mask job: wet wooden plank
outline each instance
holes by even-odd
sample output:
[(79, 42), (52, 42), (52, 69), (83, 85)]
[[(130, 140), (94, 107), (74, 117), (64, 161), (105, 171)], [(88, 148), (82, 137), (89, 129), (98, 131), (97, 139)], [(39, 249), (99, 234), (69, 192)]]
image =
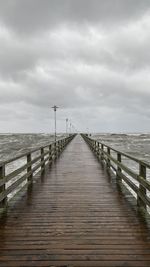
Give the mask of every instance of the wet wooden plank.
[(77, 136), (68, 146), (56, 163), (46, 169), (45, 173), (27, 190), (26, 194), (22, 194), (19, 202), (19, 196), (13, 200), (11, 205), (6, 214), (0, 220), (0, 266), (6, 267), (29, 266), (37, 266), (78, 267), (85, 266), (89, 267), (100, 266), (114, 267), (121, 266), (150, 266), (150, 238), (149, 217), (145, 219), (139, 215), (113, 183), (111, 179), (101, 167), (97, 160), (81, 137)]

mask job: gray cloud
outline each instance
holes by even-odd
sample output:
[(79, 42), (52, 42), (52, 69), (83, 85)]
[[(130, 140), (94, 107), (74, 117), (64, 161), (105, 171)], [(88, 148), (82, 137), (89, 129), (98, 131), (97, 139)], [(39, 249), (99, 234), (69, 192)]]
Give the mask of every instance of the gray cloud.
[(103, 25), (103, 26), (108, 25), (112, 26), (112, 24), (124, 23), (127, 21), (131, 21), (138, 18), (148, 11), (149, 7), (149, 1), (145, 0), (141, 1), (142, 0), (112, 0), (114, 1), (108, 0), (81, 0), (83, 1), (77, 0), (76, 1), (72, 0), (30, 0), (23, 1), (17, 0), (4, 0), (6, 1), (1, 0), (0, 5), (1, 6), (0, 13), (2, 22), (12, 29), (20, 33), (20, 34), (38, 32), (59, 25), (63, 23), (68, 23), (72, 22), (76, 24), (85, 23), (91, 24), (92, 23), (99, 23)]
[(150, 91), (150, 80), (149, 76), (150, 66), (150, 58), (149, 54), (150, 36), (149, 30), (150, 24), (150, 18), (149, 13), (150, 5), (149, 1), (140, 1), (136, 0), (124, 1), (119, 0), (109, 1), (84, 1), (56, 0), (52, 1), (46, 0), (21, 0), (0, 1), (0, 117), (1, 131), (47, 131), (52, 130), (53, 113), (49, 110), (54, 103), (60, 106), (59, 119), (59, 130), (63, 130), (65, 117), (70, 117), (79, 129), (84, 130), (88, 128), (98, 131), (150, 131), (149, 121), (150, 111), (149, 107)]

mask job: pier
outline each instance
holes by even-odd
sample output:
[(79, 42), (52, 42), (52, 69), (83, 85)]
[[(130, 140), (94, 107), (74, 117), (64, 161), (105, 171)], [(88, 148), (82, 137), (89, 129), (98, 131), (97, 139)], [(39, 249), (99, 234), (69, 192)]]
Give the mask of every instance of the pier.
[[(146, 174), (150, 167), (148, 164), (130, 156), (120, 152), (111, 147), (90, 138), (86, 135), (70, 135), (69, 137), (59, 140), (44, 147), (38, 148), (25, 154), (0, 164), (0, 202), (1, 206), (0, 229), (0, 267), (33, 267), (37, 266), (42, 267), (92, 267), (96, 266), (107, 267), (133, 266), (138, 267), (150, 266), (150, 216), (148, 212), (150, 205), (149, 190), (150, 192), (150, 183), (146, 178)], [(26, 159), (26, 163), (10, 173), (6, 173), (7, 165), (21, 159)], [(137, 172), (133, 171), (127, 164), (127, 159), (136, 162), (137, 166)], [(16, 192), (18, 188), (24, 182), (24, 186)], [(12, 184), (8, 183), (17, 176)], [(15, 195), (9, 200), (11, 193)], [(33, 159), (32, 155), (38, 153)]]

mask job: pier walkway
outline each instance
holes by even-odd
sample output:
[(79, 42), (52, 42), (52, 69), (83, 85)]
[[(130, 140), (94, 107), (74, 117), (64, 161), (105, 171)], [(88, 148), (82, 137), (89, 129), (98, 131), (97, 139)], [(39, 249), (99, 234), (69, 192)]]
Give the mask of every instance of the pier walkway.
[(150, 266), (150, 232), (148, 226), (141, 216), (134, 209), (119, 190), (107, 173), (102, 167), (82, 137), (77, 135), (68, 145), (66, 149), (51, 167), (47, 167), (43, 175), (31, 185), (26, 193), (18, 201), (14, 200), (13, 205), (8, 209), (6, 214), (0, 219), (0, 266), (3, 267), (23, 267), (36, 266), (43, 267), (60, 266), (58, 267), (103, 266), (109, 266), (113, 267), (122, 266)]

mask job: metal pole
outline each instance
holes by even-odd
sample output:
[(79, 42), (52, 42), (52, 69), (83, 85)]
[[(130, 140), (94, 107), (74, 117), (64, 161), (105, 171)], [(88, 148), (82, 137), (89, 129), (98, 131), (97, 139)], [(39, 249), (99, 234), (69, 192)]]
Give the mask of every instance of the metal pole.
[(55, 118), (55, 143), (56, 141), (56, 110), (54, 110)]
[(55, 131), (55, 136), (54, 134), (55, 138), (55, 143), (57, 139), (57, 130), (56, 125), (57, 127), (56, 120), (56, 112), (58, 108), (56, 105), (52, 107), (54, 111), (54, 117)]

